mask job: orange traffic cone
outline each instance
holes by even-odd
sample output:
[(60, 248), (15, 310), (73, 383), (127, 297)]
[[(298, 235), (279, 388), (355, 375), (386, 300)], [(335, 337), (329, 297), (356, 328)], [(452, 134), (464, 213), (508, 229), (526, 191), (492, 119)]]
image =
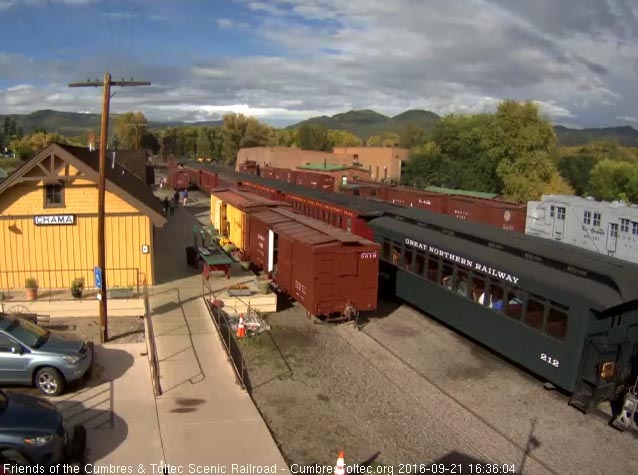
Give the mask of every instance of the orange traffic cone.
[(246, 332), (244, 324), (244, 318), (243, 314), (240, 314), (239, 322), (236, 335), (238, 336), (236, 337), (242, 338), (246, 336)]
[(345, 475), (345, 471), (344, 452), (340, 451), (336, 464), (334, 472), (334, 475)]

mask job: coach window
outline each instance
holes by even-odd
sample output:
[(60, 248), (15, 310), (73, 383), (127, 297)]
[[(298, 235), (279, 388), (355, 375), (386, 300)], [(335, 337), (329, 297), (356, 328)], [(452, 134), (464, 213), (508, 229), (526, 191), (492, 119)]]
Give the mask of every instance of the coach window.
[(414, 272), (420, 276), (422, 276), (424, 272), (426, 259), (425, 255), (422, 254), (417, 252), (415, 258), (415, 263)]
[(353, 196), (360, 196), (360, 190), (358, 189), (354, 189), (353, 192)]
[(373, 196), (376, 196), (377, 194), (377, 193), (376, 189), (371, 189), (370, 193), (372, 197)]
[(558, 339), (564, 341), (566, 336), (567, 328), (567, 322), (568, 318), (566, 313), (562, 310), (552, 306), (549, 310), (548, 318), (546, 328), (546, 333), (550, 336)]
[(342, 228), (342, 217), (339, 213), (337, 216), (336, 222), (336, 226), (339, 228)]
[[(486, 301), (485, 293), (486, 287), (486, 282), (482, 277), (478, 275), (474, 275), (471, 280), (471, 298), (476, 302), (482, 305), (486, 305), (485, 301)], [(487, 304), (489, 304), (489, 300), (488, 298)]]
[(398, 244), (393, 242), (392, 249), (392, 256), (391, 261), (392, 259), (392, 264), (399, 266), (400, 265), (401, 257), (401, 246)]
[(594, 212), (593, 215), (593, 226), (600, 227), (601, 218), (601, 214), (597, 212)]
[(508, 316), (517, 320), (521, 319), (523, 312), (523, 307), (524, 301), (518, 293), (511, 290), (509, 290), (506, 295), (504, 313)]
[(453, 290), (453, 284), (454, 286), (453, 277), (453, 267), (447, 264), (444, 264), (441, 279), (441, 285), (449, 290)]
[(428, 259), (427, 276), (428, 280), (435, 282), (437, 282), (439, 265), (439, 258), (430, 255)]
[(584, 224), (590, 225), (591, 223), (591, 212), (589, 211), (584, 211), (584, 216), (583, 220)]
[(404, 255), (403, 264), (404, 268), (409, 271), (412, 271), (413, 254), (412, 250), (406, 249), (404, 251)]
[(489, 307), (494, 310), (500, 312), (502, 311), (505, 305), (504, 301), (504, 297), (505, 293), (502, 287), (498, 281), (494, 279), (490, 279), (489, 302), (490, 302)]
[(386, 260), (390, 260), (390, 258), (391, 246), (389, 242), (384, 240), (382, 246), (382, 259)]
[(349, 232), (351, 232), (352, 228), (352, 219), (349, 217), (348, 216), (346, 223), (346, 230)]
[(533, 328), (542, 329), (545, 307), (542, 298), (534, 296), (528, 299), (526, 308), (524, 316), (524, 323), (529, 326)]
[(457, 270), (455, 278), (455, 291), (460, 295), (467, 298), (470, 296), (470, 281), (469, 276), (467, 272), (462, 270)]

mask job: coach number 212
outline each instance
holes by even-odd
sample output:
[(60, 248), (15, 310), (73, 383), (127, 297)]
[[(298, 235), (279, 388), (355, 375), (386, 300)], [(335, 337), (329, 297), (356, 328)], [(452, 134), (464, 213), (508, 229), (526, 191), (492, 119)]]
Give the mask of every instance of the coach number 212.
[(545, 362), (555, 367), (559, 367), (559, 361), (544, 353), (540, 353), (540, 359)]

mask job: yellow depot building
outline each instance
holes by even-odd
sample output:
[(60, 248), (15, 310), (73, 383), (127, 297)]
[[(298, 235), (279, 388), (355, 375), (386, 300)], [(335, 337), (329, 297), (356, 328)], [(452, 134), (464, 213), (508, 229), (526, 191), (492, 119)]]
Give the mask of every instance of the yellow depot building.
[[(53, 143), (24, 164), (0, 184), (0, 289), (24, 289), (26, 280), (30, 278), (36, 279), (38, 287), (44, 289), (69, 289), (74, 278), (84, 278), (86, 288), (95, 288), (93, 269), (97, 264), (98, 151)], [(106, 284), (109, 289), (115, 287), (134, 287), (154, 284), (153, 245), (154, 226), (161, 227), (166, 221), (160, 201), (155, 197), (146, 184), (127, 169), (109, 159), (106, 169), (105, 229), (106, 235)]]

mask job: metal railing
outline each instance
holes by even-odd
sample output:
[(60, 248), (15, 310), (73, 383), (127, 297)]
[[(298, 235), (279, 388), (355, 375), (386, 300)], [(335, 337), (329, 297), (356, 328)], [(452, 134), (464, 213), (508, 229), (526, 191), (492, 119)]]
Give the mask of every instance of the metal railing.
[(144, 307), (145, 309), (144, 316), (145, 338), (153, 387), (154, 393), (156, 397), (162, 395), (162, 391), (160, 381), (160, 370), (159, 359), (155, 342), (154, 329), (151, 314), (149, 295), (148, 291), (148, 287), (144, 279), (143, 288)]
[[(71, 283), (76, 279), (82, 279), (84, 283), (83, 298), (94, 295), (98, 290), (94, 282), (94, 268), (40, 269), (27, 270), (0, 270), (0, 292), (5, 299), (23, 296), (27, 279), (35, 279), (38, 289), (38, 300), (56, 300), (70, 297)], [(137, 268), (123, 267), (125, 268), (106, 268), (106, 284), (109, 291), (116, 289), (131, 290), (134, 297), (142, 297), (141, 288), (146, 279), (144, 273)]]
[(252, 393), (252, 385), (251, 385), (246, 361), (242, 353), (238, 342), (235, 337), (235, 332), (227, 316), (223, 310), (212, 303), (215, 301), (215, 293), (211, 288), (207, 280), (203, 278), (204, 286), (208, 288), (209, 294), (207, 299), (204, 292), (203, 298), (220, 337), (229, 356), (236, 375), (238, 384), (251, 395)]

